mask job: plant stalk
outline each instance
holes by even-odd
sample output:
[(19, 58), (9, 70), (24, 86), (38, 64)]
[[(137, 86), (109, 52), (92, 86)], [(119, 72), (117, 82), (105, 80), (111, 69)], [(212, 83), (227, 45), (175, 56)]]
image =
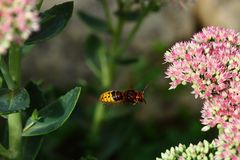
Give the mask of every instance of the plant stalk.
[(22, 131), (21, 114), (19, 113), (13, 113), (8, 115), (8, 119), (9, 135), (9, 149), (11, 156), (9, 156), (10, 159), (15, 160), (21, 160), (22, 141)]
[(94, 141), (95, 139), (96, 141), (97, 137), (101, 123), (103, 119), (104, 113), (104, 107), (102, 103), (98, 102), (97, 102), (95, 110), (93, 122), (91, 134), (91, 139), (92, 137)]
[[(22, 148), (22, 124), (21, 113), (12, 113), (8, 115), (8, 119), (9, 135), (9, 150), (11, 154), (10, 159), (15, 160), (21, 160), (22, 152), (21, 154)], [(11, 78), (14, 82), (15, 86), (14, 87), (15, 90), (20, 88), (21, 82), (21, 58), (20, 47), (17, 45), (15, 44), (14, 43), (10, 49), (9, 56), (9, 72), (11, 76)]]
[(112, 19), (110, 12), (109, 6), (107, 1), (105, 0), (100, 0), (101, 3), (103, 7), (104, 12), (106, 19), (107, 24), (110, 30), (110, 32), (111, 34), (113, 30)]
[[(101, 75), (100, 73), (101, 80), (101, 84), (102, 88), (109, 88), (111, 84), (111, 75), (109, 67), (108, 59), (106, 51), (106, 49), (102, 48), (101, 48), (98, 53), (100, 65)], [(98, 132), (104, 116), (104, 105), (102, 103), (98, 102), (97, 102), (93, 119), (92, 132), (91, 137), (94, 139), (98, 138), (97, 137)]]
[(124, 24), (124, 20), (121, 18), (118, 19), (118, 24), (116, 29), (114, 33), (113, 32), (112, 41), (111, 52), (109, 53), (113, 56), (116, 55), (116, 54), (118, 50), (119, 44), (121, 37)]
[(106, 50), (102, 48), (102, 49), (99, 50), (99, 57), (101, 72), (101, 83), (103, 88), (107, 88), (110, 87), (111, 83), (111, 79), (110, 68), (108, 59), (107, 55), (106, 51), (107, 52)]
[(21, 83), (21, 57), (20, 50), (19, 46), (15, 45), (14, 45), (10, 48), (9, 57), (9, 71), (13, 81), (15, 82), (15, 89), (19, 88)]
[(40, 10), (43, 3), (43, 0), (38, 0), (36, 4), (36, 6), (37, 10)]
[(125, 42), (119, 50), (118, 49), (117, 55), (118, 55), (125, 52), (128, 48), (131, 43), (135, 37), (137, 32), (142, 24), (145, 17), (148, 15), (149, 11), (150, 10), (146, 9), (139, 18), (138, 20), (131, 30), (126, 40), (125, 41)]

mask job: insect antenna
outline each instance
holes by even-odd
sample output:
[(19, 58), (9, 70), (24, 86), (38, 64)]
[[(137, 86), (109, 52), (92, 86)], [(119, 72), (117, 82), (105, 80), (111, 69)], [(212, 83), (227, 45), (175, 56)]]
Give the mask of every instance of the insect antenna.
[(145, 86), (143, 90), (142, 89), (143, 94), (144, 92), (149, 86), (151, 82), (148, 82)]
[(143, 101), (146, 105), (146, 100), (144, 98), (144, 93), (145, 91), (149, 86), (151, 82), (151, 81), (147, 83), (142, 91), (141, 90), (143, 97)]

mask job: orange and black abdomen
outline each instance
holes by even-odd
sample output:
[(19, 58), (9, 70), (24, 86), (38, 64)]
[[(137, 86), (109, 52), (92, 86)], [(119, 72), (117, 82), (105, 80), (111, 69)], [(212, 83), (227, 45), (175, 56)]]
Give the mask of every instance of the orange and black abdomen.
[(121, 91), (111, 90), (113, 91), (108, 91), (101, 94), (99, 100), (104, 103), (118, 103), (123, 102), (123, 93)]

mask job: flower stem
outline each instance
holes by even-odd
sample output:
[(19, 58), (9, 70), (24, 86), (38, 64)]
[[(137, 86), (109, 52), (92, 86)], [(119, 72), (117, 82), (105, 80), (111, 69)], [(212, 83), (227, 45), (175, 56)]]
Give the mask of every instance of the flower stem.
[(118, 24), (116, 29), (114, 33), (112, 35), (112, 43), (111, 52), (110, 52), (112, 56), (115, 55), (116, 55), (118, 48), (120, 40), (121, 37), (124, 24), (124, 20), (121, 18), (118, 19)]
[[(100, 76), (101, 80), (101, 84), (102, 88), (109, 88), (111, 84), (111, 75), (108, 61), (107, 52), (105, 48), (101, 48), (98, 53), (98, 56), (100, 64), (100, 69), (101, 73)], [(96, 139), (98, 131), (99, 131), (100, 126), (103, 119), (104, 113), (104, 108), (103, 104), (98, 102), (99, 103), (96, 103), (94, 116), (93, 119), (92, 132), (91, 137), (94, 139)]]
[(9, 71), (13, 81), (14, 81), (16, 86), (14, 87), (18, 88), (20, 87), (21, 81), (21, 55), (19, 46), (15, 45), (14, 45), (10, 48), (9, 57)]
[(99, 51), (99, 59), (101, 71), (101, 83), (103, 88), (107, 88), (110, 87), (111, 83), (110, 67), (109, 64), (107, 54), (107, 52), (105, 48), (101, 48)]
[(36, 4), (36, 6), (37, 10), (40, 10), (43, 3), (43, 0), (38, 0)]
[(10, 159), (17, 160), (21, 160), (21, 155), (22, 139), (22, 135), (21, 137), (22, 131), (21, 114), (19, 113), (13, 113), (8, 115), (8, 119), (9, 135), (9, 150), (11, 154)]
[[(21, 113), (12, 113), (8, 115), (8, 119), (9, 135), (9, 150), (11, 154), (11, 159), (16, 160), (21, 160), (22, 140), (22, 126)], [(11, 48), (10, 47), (9, 58), (9, 72), (11, 76), (11, 78), (14, 82), (14, 89), (19, 89), (21, 84), (21, 55), (19, 46), (13, 44)]]
[(105, 0), (100, 0), (101, 3), (103, 7), (104, 12), (106, 19), (107, 24), (108, 22), (108, 26), (111, 32), (113, 31), (112, 20), (109, 8), (108, 2)]
[(96, 105), (94, 116), (92, 128), (91, 134), (91, 138), (93, 138), (93, 140), (96, 140), (100, 126), (101, 123), (103, 119), (104, 111), (104, 107), (102, 103), (98, 102)]
[(134, 25), (127, 38), (125, 41), (125, 42), (120, 50), (118, 50), (117, 55), (125, 52), (128, 48), (131, 43), (136, 35), (136, 34), (143, 22), (144, 18), (148, 15), (149, 11), (149, 9), (146, 9), (139, 18), (135, 25)]

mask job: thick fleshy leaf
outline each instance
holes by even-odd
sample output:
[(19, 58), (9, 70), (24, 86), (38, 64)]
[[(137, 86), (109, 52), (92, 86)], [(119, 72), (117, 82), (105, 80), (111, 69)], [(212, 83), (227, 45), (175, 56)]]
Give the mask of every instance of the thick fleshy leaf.
[(25, 137), (23, 140), (22, 157), (23, 160), (34, 160), (36, 157), (41, 147), (41, 145), (43, 140), (43, 136), (36, 136), (34, 137)]
[(29, 107), (30, 101), (29, 95), (26, 89), (22, 88), (18, 90), (14, 91), (8, 90), (10, 89), (3, 88), (1, 89), (0, 90), (0, 114), (6, 114), (19, 111), (24, 110)]
[(109, 28), (106, 22), (106, 21), (103, 20), (99, 18), (93, 16), (82, 11), (78, 11), (78, 14), (82, 21), (92, 29), (99, 32), (109, 32)]
[[(37, 119), (36, 116), (32, 116), (28, 119), (22, 134), (22, 136), (31, 136), (42, 135), (47, 134), (57, 129), (61, 126), (62, 126), (64, 122), (68, 119), (74, 108), (76, 104), (80, 94), (81, 88), (79, 87), (75, 87), (77, 88), (73, 89), (63, 96), (62, 96), (56, 101), (51, 104), (48, 105), (40, 110), (37, 114)], [(36, 112), (33, 113), (36, 115)]]
[(68, 22), (72, 15), (73, 7), (73, 1), (69, 1), (55, 6), (41, 14), (40, 15), (41, 18), (40, 29), (38, 32), (34, 32), (25, 43), (27, 45), (34, 44), (42, 41), (47, 40), (55, 36), (63, 30)]

